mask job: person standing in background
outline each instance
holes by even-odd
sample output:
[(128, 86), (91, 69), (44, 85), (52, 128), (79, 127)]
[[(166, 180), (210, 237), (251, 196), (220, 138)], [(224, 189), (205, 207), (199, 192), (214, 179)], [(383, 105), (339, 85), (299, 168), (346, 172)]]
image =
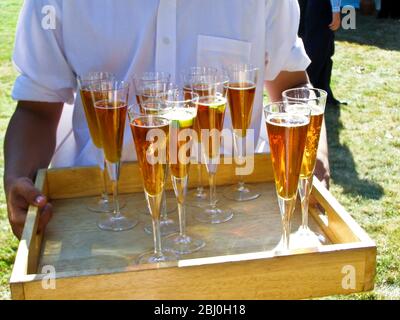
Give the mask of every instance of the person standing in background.
[(388, 18), (399, 19), (400, 17), (400, 2), (397, 0), (381, 0), (379, 9), (377, 5), (377, 10), (379, 11), (378, 16), (379, 19), (384, 19)]
[(333, 106), (338, 106), (342, 103), (335, 98), (330, 86), (333, 63), (332, 59), (335, 49), (334, 38), (334, 32), (340, 28), (341, 22), (341, 15), (340, 10), (341, 4), (341, 0), (299, 0), (301, 15), (299, 30), (299, 35), (303, 40), (306, 51), (312, 61), (307, 70), (311, 83), (316, 87), (327, 91), (328, 95), (328, 99), (327, 104)]

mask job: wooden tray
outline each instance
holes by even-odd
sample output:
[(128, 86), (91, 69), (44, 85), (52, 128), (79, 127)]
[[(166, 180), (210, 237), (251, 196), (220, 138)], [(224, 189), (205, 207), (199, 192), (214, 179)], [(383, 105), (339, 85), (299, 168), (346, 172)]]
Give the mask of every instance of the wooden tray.
[[(139, 212), (145, 206), (140, 175), (136, 162), (122, 165), (120, 188), (127, 203), (125, 210), (141, 221), (133, 230), (118, 233), (101, 231), (96, 227), (97, 214), (86, 210), (85, 201), (100, 193), (100, 176), (97, 167), (40, 170), (35, 183), (52, 201), (55, 215), (44, 233), (37, 234), (38, 211), (32, 206), (29, 210), (22, 238), (18, 250), (10, 282), (13, 299), (298, 299), (367, 291), (373, 289), (376, 260), (376, 245), (327, 190), (322, 187), (318, 180), (314, 179), (313, 194), (326, 214), (311, 210), (310, 227), (326, 237), (327, 244), (292, 250), (285, 254), (276, 254), (274, 249), (280, 240), (281, 231), (280, 218), (274, 187), (272, 169), (269, 156), (264, 154), (255, 156), (255, 171), (245, 180), (256, 184), (262, 195), (258, 200), (243, 203), (229, 202), (220, 195), (220, 199), (232, 207), (237, 212), (232, 220), (224, 224), (212, 225), (198, 223), (191, 216), (194, 210), (188, 206), (188, 231), (204, 239), (207, 243), (206, 247), (197, 253), (185, 256), (180, 261), (156, 265), (134, 265), (135, 259), (140, 253), (152, 249), (152, 237), (144, 233), (143, 226), (151, 218)], [(217, 180), (220, 186), (234, 183), (234, 166), (220, 164)], [(49, 275), (43, 272), (48, 264), (56, 270), (55, 289), (45, 289)], [(297, 209), (292, 225), (293, 234), (300, 224), (300, 213)], [(191, 166), (191, 187), (197, 181), (196, 168)], [(295, 235), (291, 243), (296, 244)]]

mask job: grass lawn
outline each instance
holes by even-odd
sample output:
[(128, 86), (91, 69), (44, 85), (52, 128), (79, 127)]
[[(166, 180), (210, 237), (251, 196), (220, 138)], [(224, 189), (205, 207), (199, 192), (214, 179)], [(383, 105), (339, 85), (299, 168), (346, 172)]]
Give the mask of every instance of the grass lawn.
[[(333, 88), (338, 99), (347, 101), (349, 105), (327, 110), (326, 117), (328, 132), (332, 178), (331, 191), (378, 244), (378, 254), (376, 287), (373, 292), (337, 298), (370, 299), (400, 299), (400, 199), (398, 195), (400, 188), (400, 46), (400, 22), (391, 20), (379, 21), (372, 17), (360, 17), (357, 21), (357, 30), (342, 31), (338, 34), (333, 79)], [(10, 96), (11, 87), (16, 75), (10, 63), (15, 27), (22, 0), (0, 0), (0, 140), (3, 141), (6, 127), (15, 105)], [(1, 187), (0, 192), (0, 299), (10, 297), (8, 282), (17, 246), (17, 242), (12, 235), (8, 224), (4, 192)], [(3, 153), (0, 152), (0, 174), (3, 175)]]
[[(23, 1), (11, 0), (2, 0), (0, 3), (0, 139), (1, 143), (0, 162), (0, 170), (1, 182), (3, 182), (3, 145), (4, 137), (7, 125), (14, 109), (15, 105), (10, 96), (12, 85), (16, 75), (11, 62), (11, 57), (15, 31), (19, 10)], [(9, 298), (10, 296), (8, 282), (18, 243), (12, 234), (8, 223), (5, 196), (1, 183), (0, 194), (0, 299)]]

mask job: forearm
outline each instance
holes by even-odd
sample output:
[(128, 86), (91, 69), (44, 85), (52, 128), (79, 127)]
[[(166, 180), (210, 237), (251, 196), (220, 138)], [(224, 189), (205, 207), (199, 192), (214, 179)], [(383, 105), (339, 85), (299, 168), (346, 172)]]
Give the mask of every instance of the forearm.
[(264, 86), (268, 94), (271, 101), (274, 102), (282, 100), (282, 94), (285, 90), (298, 87), (306, 86), (310, 85), (309, 79), (307, 73), (304, 71), (294, 72), (290, 72), (284, 71), (279, 74), (277, 78), (271, 81), (265, 81)]
[(11, 180), (21, 177), (27, 177), (33, 180), (39, 168), (46, 168), (50, 163), (56, 144), (56, 131), (62, 108), (59, 104), (50, 104), (19, 102), (14, 114), (11, 119), (6, 133), (4, 145), (4, 153), (5, 161), (4, 178), (5, 190)]

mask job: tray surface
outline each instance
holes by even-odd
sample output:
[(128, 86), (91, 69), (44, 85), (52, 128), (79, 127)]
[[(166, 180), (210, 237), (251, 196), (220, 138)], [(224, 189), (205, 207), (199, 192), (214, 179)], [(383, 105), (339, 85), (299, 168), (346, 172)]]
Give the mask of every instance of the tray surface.
[[(114, 232), (102, 231), (97, 228), (96, 222), (100, 214), (88, 211), (85, 207), (85, 202), (91, 198), (66, 199), (53, 201), (54, 208), (54, 216), (47, 228), (42, 241), (42, 250), (39, 260), (39, 269), (45, 265), (53, 265), (58, 272), (85, 271), (92, 273), (103, 273), (110, 269), (121, 269), (135, 264), (135, 260), (139, 254), (151, 250), (153, 245), (152, 236), (146, 234), (143, 229), (145, 223), (151, 223), (150, 216), (142, 213), (145, 203), (143, 192), (121, 196), (127, 203), (124, 212), (129, 213), (141, 222), (136, 227), (130, 230), (121, 232)], [(194, 218), (194, 214), (197, 208), (187, 206), (187, 216), (188, 233), (200, 237), (206, 241), (206, 247), (195, 253), (181, 256), (181, 259), (188, 259), (256, 252), (272, 250), (278, 245), (281, 235), (280, 216), (273, 183), (259, 183), (255, 185), (262, 194), (257, 200), (240, 203), (228, 200), (219, 194), (220, 201), (234, 209), (236, 214), (230, 222), (214, 225), (210, 225), (198, 222)], [(300, 213), (298, 208), (293, 218), (292, 233), (296, 232), (300, 223)], [(313, 231), (323, 232), (310, 217), (310, 226)], [(172, 213), (171, 217), (178, 221), (178, 213)], [(173, 197), (172, 193), (168, 191), (168, 197)], [(297, 240), (293, 235), (293, 246)], [(218, 190), (222, 191), (224, 187), (220, 186)]]

